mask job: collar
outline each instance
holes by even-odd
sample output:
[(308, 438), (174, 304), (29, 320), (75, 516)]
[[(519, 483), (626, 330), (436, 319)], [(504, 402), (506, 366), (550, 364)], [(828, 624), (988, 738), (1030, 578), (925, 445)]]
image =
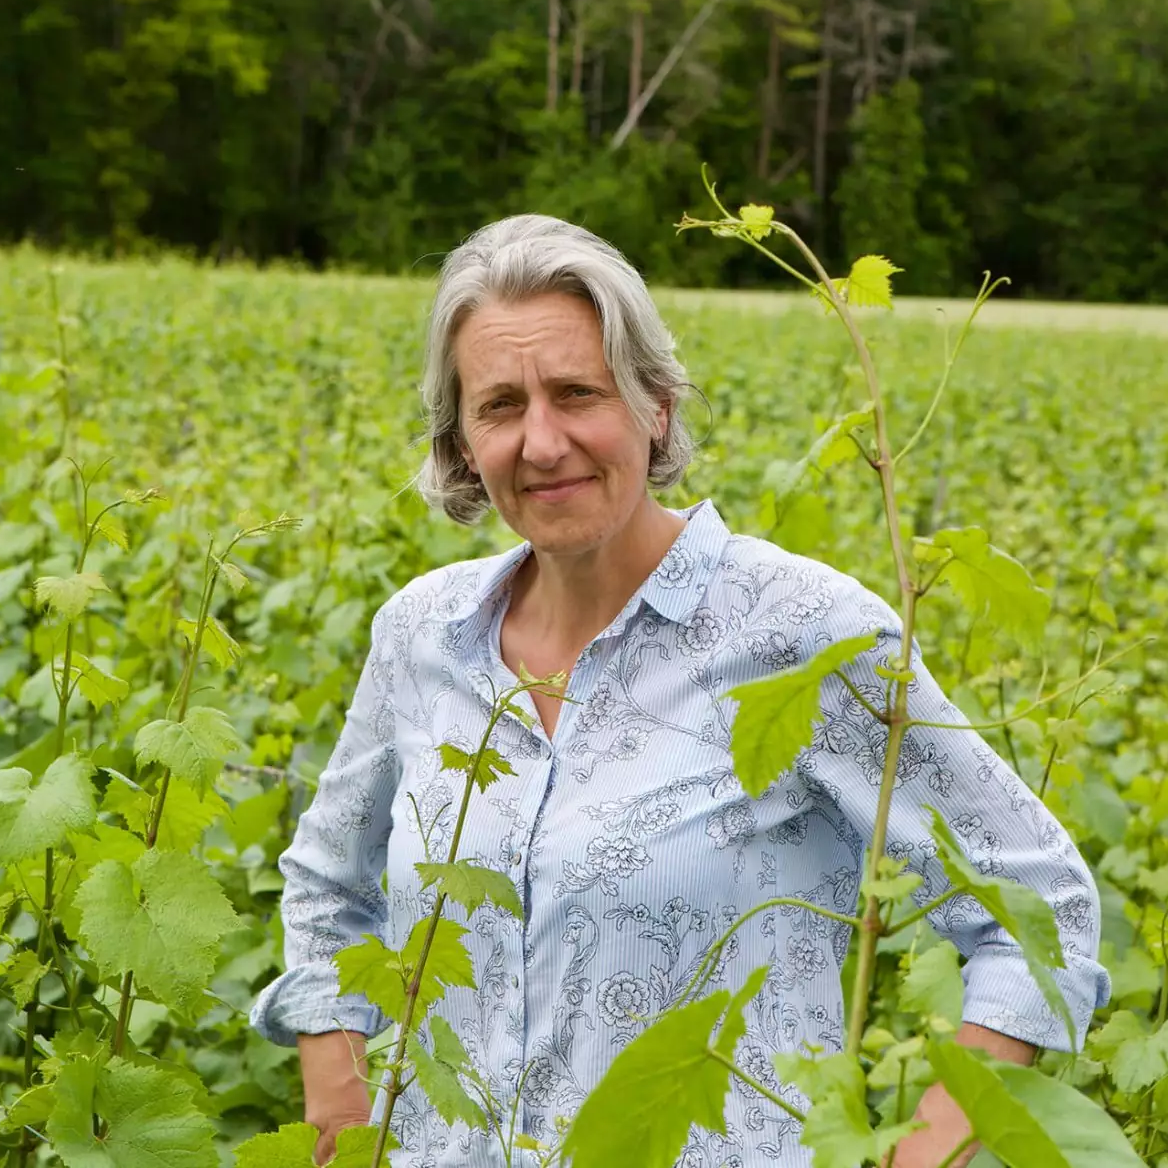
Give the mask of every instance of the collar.
[[(630, 599), (610, 628), (610, 635), (619, 635), (645, 602), (664, 619), (679, 623), (686, 623), (701, 604), (731, 534), (710, 499), (705, 499), (697, 504), (672, 512), (688, 521), (660, 563)], [(511, 577), (532, 551), (531, 543), (526, 541), (504, 553), (478, 561), (472, 577), (464, 582), (451, 581), (455, 591), (440, 608), (440, 619), (447, 623), (465, 622), (492, 610), (505, 594)]]

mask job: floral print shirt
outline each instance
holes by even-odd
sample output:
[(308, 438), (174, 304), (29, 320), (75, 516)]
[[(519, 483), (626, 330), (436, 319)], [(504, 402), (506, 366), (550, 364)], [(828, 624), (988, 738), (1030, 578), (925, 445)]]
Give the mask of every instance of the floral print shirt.
[[(729, 740), (735, 704), (722, 696), (731, 686), (793, 666), (835, 640), (876, 630), (878, 646), (845, 668), (852, 682), (877, 703), (885, 686), (873, 668), (897, 648), (899, 623), (891, 609), (849, 576), (760, 540), (731, 534), (709, 500), (685, 511), (686, 526), (660, 564), (615, 619), (579, 656), (553, 736), (506, 715), (491, 740), (516, 771), (473, 797), (459, 854), (510, 874), (523, 898), (523, 921), (485, 904), (469, 921), (477, 988), (451, 988), (434, 1008), (452, 1024), (496, 1098), (508, 1106), (522, 1080), (517, 1129), (552, 1142), (556, 1116), (570, 1116), (649, 1015), (675, 1002), (711, 944), (738, 915), (768, 898), (795, 896), (850, 915), (856, 908), (862, 858), (873, 824), (887, 732), (835, 678), (822, 686), (824, 717), (809, 748), (756, 800), (745, 795), (734, 772)], [(500, 657), (500, 629), (513, 573), (531, 549), (522, 545), (500, 556), (446, 566), (415, 580), (385, 603), (373, 622), (372, 646), (339, 742), (281, 863), (287, 972), (264, 990), (253, 1011), (254, 1025), (276, 1043), (341, 1027), (376, 1034), (386, 1022), (363, 998), (338, 995), (332, 956), (372, 932), (396, 949), (434, 902), (413, 868), (424, 856), (415, 803), (437, 859), (447, 853), (462, 776), (440, 768), (439, 744), (478, 745), (496, 691), (516, 682)], [(935, 898), (947, 885), (930, 836), (926, 804), (939, 807), (976, 867), (1032, 886), (1053, 906), (1067, 966), (1054, 972), (1081, 1036), (1110, 987), (1097, 955), (1101, 912), (1092, 876), (1062, 827), (975, 732), (913, 728), (902, 750), (887, 847), (923, 877), (917, 901)], [(842, 1048), (841, 974), (850, 928), (804, 910), (779, 908), (759, 914), (735, 935), (720, 960), (713, 985), (738, 989), (753, 968), (768, 966), (766, 983), (750, 1005), (736, 1060), (756, 1078), (798, 1103), (799, 1094), (778, 1082), (769, 1055), (811, 1044), (830, 1052)], [(966, 956), (964, 1019), (1039, 1045), (1068, 1050), (1066, 1029), (1052, 1015), (1012, 939), (969, 897), (957, 897), (933, 913), (931, 923)], [(686, 1168), (804, 1166), (811, 1162), (795, 1121), (735, 1080), (726, 1100), (726, 1134), (694, 1129), (678, 1163)], [(445, 1123), (412, 1087), (395, 1108), (396, 1166), (502, 1168), (498, 1136)], [(918, 659), (909, 710), (926, 721), (963, 722)]]

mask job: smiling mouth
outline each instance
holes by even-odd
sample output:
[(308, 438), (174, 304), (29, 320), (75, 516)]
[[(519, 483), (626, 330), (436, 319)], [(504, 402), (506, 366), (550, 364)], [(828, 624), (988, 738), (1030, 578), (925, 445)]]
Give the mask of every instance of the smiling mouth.
[(570, 497), (593, 481), (592, 476), (563, 480), (553, 483), (532, 485), (525, 488), (525, 492), (539, 499), (546, 501), (554, 501)]

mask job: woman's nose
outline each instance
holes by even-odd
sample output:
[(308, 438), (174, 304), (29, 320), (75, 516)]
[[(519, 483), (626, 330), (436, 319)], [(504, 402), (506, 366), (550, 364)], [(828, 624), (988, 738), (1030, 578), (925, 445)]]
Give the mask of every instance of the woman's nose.
[(524, 433), (523, 456), (527, 462), (545, 469), (555, 465), (569, 449), (569, 443), (552, 408), (547, 403), (534, 399), (529, 402), (524, 414)]

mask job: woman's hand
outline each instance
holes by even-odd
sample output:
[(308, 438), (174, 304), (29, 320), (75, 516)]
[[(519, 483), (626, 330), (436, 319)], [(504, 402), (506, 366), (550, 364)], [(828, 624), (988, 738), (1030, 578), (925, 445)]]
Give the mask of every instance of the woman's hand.
[(335, 1031), (317, 1035), (300, 1035), (298, 1041), (305, 1095), (305, 1120), (321, 1132), (313, 1155), (317, 1164), (324, 1165), (335, 1153), (337, 1136), (343, 1128), (368, 1124), (371, 1111), (368, 1088), (366, 1084), (365, 1036), (356, 1032)]

